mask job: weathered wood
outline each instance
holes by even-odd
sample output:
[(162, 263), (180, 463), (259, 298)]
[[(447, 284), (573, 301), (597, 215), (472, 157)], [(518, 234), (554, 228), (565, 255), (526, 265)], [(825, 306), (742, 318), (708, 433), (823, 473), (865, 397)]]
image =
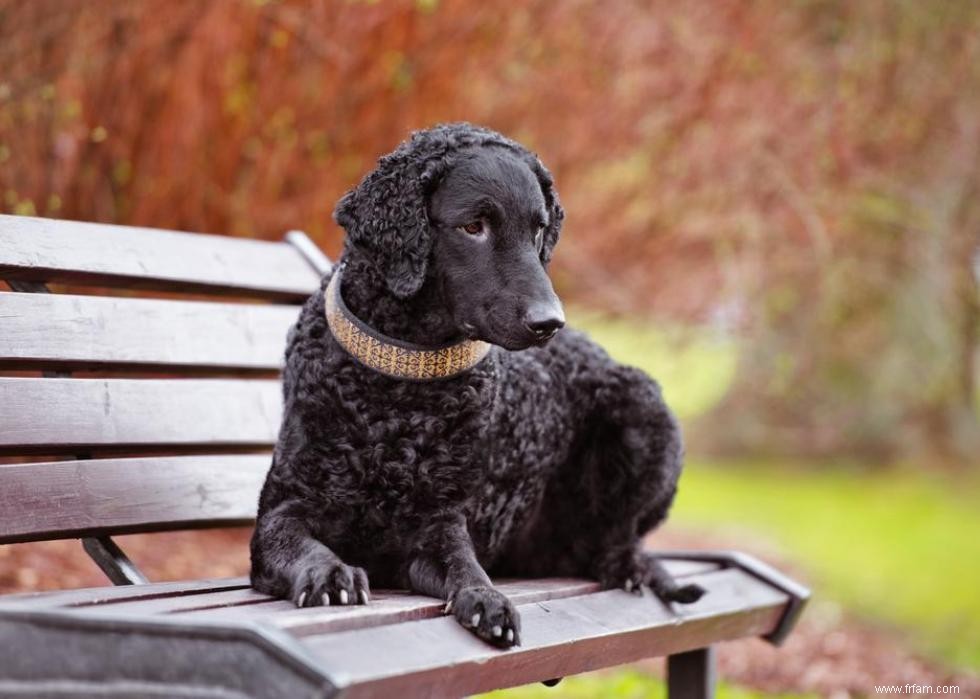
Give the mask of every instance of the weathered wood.
[(0, 378), (0, 453), (47, 453), (74, 452), (81, 448), (172, 449), (246, 447), (267, 447), (274, 443), (279, 425), (281, 409), (281, 388), (277, 381), (268, 380), (188, 379), (184, 380)]
[[(445, 603), (434, 598), (409, 594), (404, 591), (374, 590), (369, 606), (326, 607), (297, 609), (292, 602), (274, 599), (252, 591), (247, 578), (234, 578), (147, 584), (143, 586), (118, 588), (105, 587), (9, 595), (2, 599), (35, 608), (86, 607), (111, 606), (114, 610), (138, 613), (179, 613), (213, 621), (224, 619), (263, 621), (289, 630), (296, 635), (387, 623), (372, 618), (374, 612), (385, 618), (392, 609), (419, 618), (440, 617)], [(511, 599), (522, 604), (589, 593), (598, 590), (597, 582), (577, 579), (546, 578), (526, 580), (496, 580), (497, 587)], [(717, 564), (667, 560), (664, 565), (678, 579), (718, 570)], [(349, 618), (363, 615), (366, 621), (351, 625)], [(140, 606), (153, 601), (153, 606)]]
[(192, 302), (50, 294), (0, 293), (0, 368), (19, 369), (42, 368), (130, 368), (156, 370), (177, 369), (278, 371), (282, 364), (287, 332), (299, 313), (296, 306)]
[[(254, 590), (250, 588), (221, 590), (210, 592), (201, 592), (193, 595), (165, 596), (148, 599), (111, 601), (98, 605), (99, 611), (108, 611), (114, 614), (150, 615), (171, 614), (190, 614), (218, 609), (226, 609), (230, 614), (252, 606), (274, 603), (278, 601)], [(92, 606), (85, 608), (96, 609)]]
[(288, 300), (302, 300), (318, 287), (319, 276), (298, 250), (288, 244), (211, 235), (190, 234), (144, 228), (0, 215), (0, 279), (72, 283), (101, 286), (123, 286), (135, 288), (151, 288), (188, 292), (222, 293)]
[[(442, 600), (400, 592), (381, 590), (372, 593), (372, 603), (367, 607), (323, 607), (296, 609), (290, 602), (276, 600), (243, 608), (214, 607), (210, 609), (188, 610), (195, 618), (253, 620), (264, 622), (286, 630), (298, 637), (443, 616), (444, 604)], [(528, 604), (566, 597), (585, 595), (599, 591), (599, 585), (593, 581), (574, 579), (547, 578), (534, 580), (495, 580), (496, 587), (515, 604)], [(668, 561), (666, 565), (678, 579), (717, 569), (713, 564), (693, 567)]]
[(795, 626), (810, 597), (809, 589), (761, 560), (738, 551), (696, 551), (672, 550), (668, 554), (677, 560), (706, 561), (714, 562), (724, 567), (738, 567), (787, 594), (789, 600), (779, 625), (764, 638), (775, 646), (781, 645)]
[(255, 516), (259, 490), (270, 463), (270, 455), (226, 455), (100, 459), (0, 466), (0, 544), (37, 540), (179, 529), (249, 523)]
[(667, 660), (668, 699), (713, 699), (715, 695), (715, 654), (712, 646), (670, 655)]
[(492, 649), (448, 618), (429, 619), (303, 638), (306, 648), (341, 690), (340, 697), (415, 696), (459, 696), (589, 671), (652, 656), (683, 652), (724, 640), (765, 634), (777, 625), (787, 596), (741, 570), (729, 569), (690, 578), (708, 588), (710, 592), (696, 604), (668, 609), (652, 596), (636, 597), (618, 590), (520, 606), (523, 645), (505, 652)]
[[(35, 623), (49, 629), (62, 628), (43, 643), (54, 648), (78, 629), (106, 625), (136, 642), (144, 633), (156, 637), (167, 631), (153, 623), (166, 620), (175, 631), (212, 629), (225, 638), (240, 629), (266, 629), (276, 648), (294, 649), (325, 682), (339, 690), (335, 697), (420, 696), (456, 696), (562, 676), (652, 656), (683, 653), (725, 640), (767, 634), (779, 624), (788, 595), (740, 567), (697, 571), (693, 561), (667, 562), (674, 574), (704, 586), (709, 593), (696, 604), (666, 606), (647, 592), (642, 598), (617, 590), (596, 593), (594, 583), (564, 580), (498, 581), (499, 586), (516, 602), (522, 617), (522, 646), (505, 652), (489, 647), (440, 613), (441, 604), (433, 599), (380, 591), (371, 606), (295, 610), (289, 602), (270, 601), (244, 586), (242, 579), (197, 584), (169, 583), (112, 589), (58, 592), (7, 597), (0, 606), (0, 625), (18, 617), (18, 610), (41, 610), (55, 601), (60, 609), (72, 605), (67, 617), (38, 617)], [(213, 682), (224, 682), (234, 663), (225, 671), (204, 659), (208, 650), (202, 647), (200, 664), (188, 665), (185, 672), (210, 675)], [(326, 631), (276, 621), (292, 616), (322, 617), (332, 614), (341, 622), (325, 626)], [(109, 632), (89, 635), (84, 644), (76, 647), (108, 652)], [(243, 618), (235, 614), (265, 607), (265, 617)], [(412, 617), (412, 606), (435, 611), (435, 617)], [(26, 628), (17, 631), (22, 639), (31, 637)], [(382, 618), (375, 614), (387, 608), (389, 613)], [(360, 614), (368, 623), (352, 621)], [(144, 677), (142, 669), (131, 676)], [(276, 611), (280, 605), (290, 613)]]
[(11, 594), (0, 597), (0, 604), (14, 604), (19, 607), (33, 609), (46, 609), (94, 607), (111, 603), (210, 594), (233, 590), (241, 590), (250, 588), (248, 577), (237, 577), (235, 578), (208, 579), (188, 581), (160, 582), (137, 586), (103, 587)]
[(78, 699), (117, 698), (246, 699), (324, 699), (334, 696), (329, 682), (289, 638), (268, 629), (241, 625), (221, 627), (204, 624), (192, 624), (166, 616), (147, 618), (84, 614), (69, 610), (54, 613), (5, 605), (0, 603), (0, 697)]

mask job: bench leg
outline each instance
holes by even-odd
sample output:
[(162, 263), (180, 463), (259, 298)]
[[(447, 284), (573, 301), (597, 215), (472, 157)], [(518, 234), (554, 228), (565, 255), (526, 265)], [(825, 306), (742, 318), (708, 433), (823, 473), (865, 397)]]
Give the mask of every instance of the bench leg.
[(104, 537), (86, 538), (82, 539), (83, 547), (85, 551), (115, 585), (123, 585), (144, 584), (149, 581), (109, 536)]
[(712, 646), (668, 656), (667, 661), (667, 673), (668, 695), (669, 699), (713, 699), (715, 695), (715, 654)]

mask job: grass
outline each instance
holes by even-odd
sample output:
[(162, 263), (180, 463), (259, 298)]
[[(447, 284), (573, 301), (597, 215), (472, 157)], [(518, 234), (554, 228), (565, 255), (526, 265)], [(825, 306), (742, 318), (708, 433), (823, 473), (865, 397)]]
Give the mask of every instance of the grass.
[[(612, 696), (616, 699), (663, 699), (667, 696), (664, 681), (647, 674), (632, 670), (620, 670), (609, 673), (596, 673), (567, 678), (554, 688), (549, 688), (539, 684), (499, 691), (481, 695), (483, 699), (601, 699)], [(814, 695), (765, 694), (720, 683), (717, 694), (718, 699), (761, 699), (765, 698), (808, 699)]]
[(913, 645), (954, 665), (980, 669), (980, 488), (975, 481), (955, 482), (909, 469), (865, 470), (854, 468), (796, 468), (771, 464), (707, 464), (692, 462), (684, 474), (671, 522), (682, 525), (711, 526), (730, 531), (733, 526), (761, 533), (774, 542), (809, 572), (817, 595), (834, 599), (862, 617), (895, 625)]

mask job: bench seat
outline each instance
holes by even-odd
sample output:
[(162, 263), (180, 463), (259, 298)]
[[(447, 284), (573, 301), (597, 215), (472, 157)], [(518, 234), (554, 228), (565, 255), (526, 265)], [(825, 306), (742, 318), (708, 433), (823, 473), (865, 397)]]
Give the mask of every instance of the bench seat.
[[(767, 636), (776, 641), (791, 627), (799, 610), (799, 588), (755, 560), (737, 553), (664, 553), (667, 567), (676, 577), (705, 586), (709, 593), (693, 605), (665, 605), (649, 593), (639, 597), (619, 590), (600, 591), (594, 582), (569, 579), (498, 581), (500, 589), (520, 607), (523, 645), (507, 651), (496, 650), (472, 636), (442, 612), (442, 601), (397, 591), (374, 591), (370, 606), (304, 608), (254, 592), (245, 578), (140, 585), (15, 595), (0, 599), (0, 646), (6, 649), (2, 664), (10, 668), (0, 683), (0, 696), (19, 687), (37, 692), (44, 684), (81, 687), (89, 680), (104, 688), (109, 677), (123, 695), (138, 690), (149, 696), (187, 696), (322, 697), (459, 696), (579, 673), (654, 656), (671, 655), (746, 636)], [(180, 678), (180, 695), (173, 694), (174, 678)], [(167, 663), (151, 662), (166, 656)]]

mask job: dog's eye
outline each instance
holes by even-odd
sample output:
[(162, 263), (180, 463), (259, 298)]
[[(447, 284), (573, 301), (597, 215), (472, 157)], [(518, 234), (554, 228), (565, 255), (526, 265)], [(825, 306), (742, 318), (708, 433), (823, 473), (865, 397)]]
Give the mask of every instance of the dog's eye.
[(543, 235), (545, 228), (544, 226), (539, 226), (535, 234), (534, 241), (535, 246), (540, 250), (543, 240)]
[(470, 235), (481, 235), (484, 231), (484, 225), (482, 221), (474, 221), (463, 226), (459, 228), (464, 232)]

